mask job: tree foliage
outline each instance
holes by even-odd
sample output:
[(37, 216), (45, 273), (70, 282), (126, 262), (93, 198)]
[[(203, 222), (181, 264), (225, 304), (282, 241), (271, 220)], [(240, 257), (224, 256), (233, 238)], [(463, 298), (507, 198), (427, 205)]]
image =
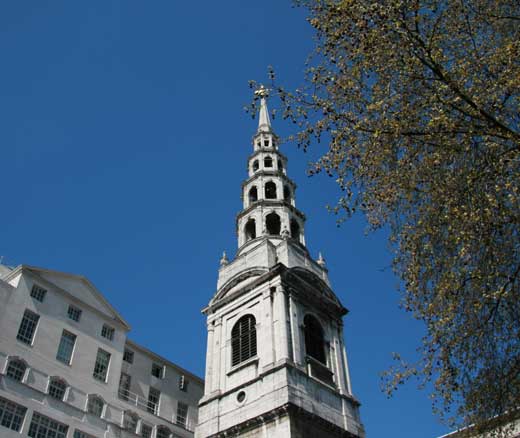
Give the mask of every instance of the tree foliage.
[(304, 148), (321, 141), (328, 145), (326, 153), (311, 167), (311, 173), (323, 171), (335, 176), (344, 193), (334, 210), (347, 216), (362, 210), (373, 228), (389, 226), (395, 250), (394, 269), (403, 281), (403, 307), (426, 324), (427, 334), (420, 348), (421, 360), (413, 365), (402, 362), (389, 374), (386, 388), (389, 393), (411, 376), (433, 383), (435, 407), (448, 420), (466, 424), (515, 410), (520, 404), (520, 187), (520, 2), (516, 0), (304, 0), (298, 3), (309, 10), (309, 21), (316, 31), (316, 50), (309, 59), (303, 86), (293, 92), (279, 86), (271, 71), (272, 86), (281, 99), (281, 114), (296, 124), (295, 140)]

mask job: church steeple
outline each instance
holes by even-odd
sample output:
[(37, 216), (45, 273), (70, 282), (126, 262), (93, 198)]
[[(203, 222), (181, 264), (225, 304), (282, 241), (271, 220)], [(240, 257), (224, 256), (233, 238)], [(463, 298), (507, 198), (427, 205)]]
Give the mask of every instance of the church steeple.
[(295, 196), (296, 184), (286, 175), (287, 159), (279, 150), (279, 139), (272, 128), (267, 105), (268, 90), (262, 86), (255, 93), (260, 99), (260, 108), (258, 118), (258, 128), (253, 137), (253, 153), (248, 160), (248, 177), (242, 186), (243, 209), (237, 217), (237, 226), (239, 253), (259, 239), (268, 239), (275, 243), (281, 239), (291, 239), (303, 247), (305, 246), (304, 229), (305, 215), (295, 207)]
[(242, 184), (243, 209), (237, 215), (238, 250), (234, 258), (222, 257), (218, 274), (217, 289), (203, 313), (207, 316), (208, 337), (204, 396), (199, 403), (199, 417), (195, 438), (255, 437), (260, 438), (364, 438), (364, 430), (359, 418), (359, 403), (352, 394), (345, 346), (343, 340), (343, 317), (347, 312), (331, 288), (325, 261), (321, 255), (317, 261), (312, 259), (305, 245), (304, 231), (305, 217), (295, 204), (296, 185), (287, 175), (287, 159), (279, 150), (279, 140), (272, 127), (267, 106), (268, 91), (262, 87), (256, 93), (260, 100), (257, 130), (253, 136), (253, 151), (248, 160), (248, 176)]

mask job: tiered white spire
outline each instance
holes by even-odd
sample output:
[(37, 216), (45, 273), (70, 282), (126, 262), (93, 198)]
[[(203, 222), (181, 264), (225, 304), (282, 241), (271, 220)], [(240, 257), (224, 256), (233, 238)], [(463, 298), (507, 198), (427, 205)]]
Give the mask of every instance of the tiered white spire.
[(246, 244), (266, 238), (276, 245), (283, 240), (291, 240), (305, 249), (304, 227), (305, 215), (295, 207), (295, 195), (296, 185), (287, 175), (287, 159), (279, 150), (279, 140), (272, 128), (267, 103), (269, 92), (263, 85), (255, 91), (256, 98), (260, 100), (258, 116), (258, 128), (253, 137), (253, 153), (248, 160), (248, 177), (242, 186), (243, 209), (237, 217), (238, 243), (239, 248), (250, 248)]

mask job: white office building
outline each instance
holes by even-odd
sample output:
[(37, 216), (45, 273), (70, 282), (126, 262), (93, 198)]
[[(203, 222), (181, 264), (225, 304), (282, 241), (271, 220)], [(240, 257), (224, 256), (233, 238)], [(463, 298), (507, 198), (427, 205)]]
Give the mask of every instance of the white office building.
[(15, 438), (28, 436), (32, 438), (94, 438), (131, 437), (158, 438), (193, 437), (197, 418), (197, 403), (203, 393), (203, 382), (200, 378), (128, 339), (129, 326), (86, 277), (22, 265), (12, 269), (0, 264), (0, 437)]

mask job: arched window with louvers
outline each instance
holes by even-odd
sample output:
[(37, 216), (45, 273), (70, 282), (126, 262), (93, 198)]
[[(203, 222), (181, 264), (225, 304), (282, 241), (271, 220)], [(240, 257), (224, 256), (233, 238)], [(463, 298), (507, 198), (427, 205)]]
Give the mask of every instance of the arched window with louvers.
[(231, 332), (232, 342), (232, 366), (235, 366), (243, 362), (252, 357), (256, 356), (257, 352), (256, 325), (256, 321), (253, 315), (248, 314), (240, 318), (235, 324)]

